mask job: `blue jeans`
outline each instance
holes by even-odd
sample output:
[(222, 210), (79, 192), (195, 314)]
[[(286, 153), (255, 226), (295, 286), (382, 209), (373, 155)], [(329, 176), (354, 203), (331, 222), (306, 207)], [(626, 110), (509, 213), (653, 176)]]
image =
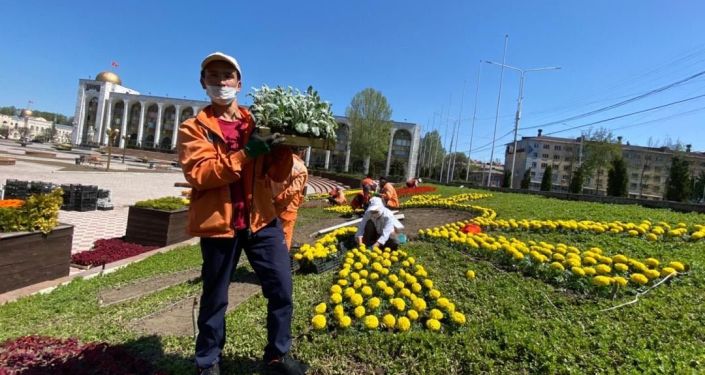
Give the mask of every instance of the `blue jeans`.
[(196, 364), (202, 368), (211, 367), (220, 360), (220, 355), (225, 343), (225, 313), (228, 302), (228, 290), (232, 272), (237, 264), (243, 249), (251, 265), (260, 280), (264, 297), (268, 299), (267, 316), (268, 343), (265, 349), (265, 360), (287, 354), (291, 345), (291, 323), (293, 312), (292, 290), (293, 288), (289, 254), (279, 220), (275, 219), (265, 227), (252, 234), (248, 231), (239, 231), (234, 238), (201, 238), (201, 250), (203, 261), (201, 276), (203, 281), (203, 288), (198, 319), (199, 332), (196, 342)]

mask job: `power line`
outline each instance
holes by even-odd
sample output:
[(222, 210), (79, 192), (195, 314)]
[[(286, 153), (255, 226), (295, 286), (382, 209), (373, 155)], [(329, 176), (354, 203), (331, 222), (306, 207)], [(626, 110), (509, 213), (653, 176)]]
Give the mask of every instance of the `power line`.
[(545, 127), (564, 123), (570, 121), (586, 117), (622, 106), (644, 98), (664, 91), (701, 76), (705, 75), (705, 71), (702, 71), (683, 79), (658, 88), (645, 93), (617, 103), (578, 115), (572, 116), (567, 118), (546, 123), (522, 128), (523, 129), (529, 129)]
[(593, 122), (586, 124), (575, 126), (545, 134), (547, 135), (551, 135), (568, 131), (590, 126), (614, 120), (619, 119), (638, 114), (656, 110), (690, 101), (705, 97), (705, 94), (700, 95), (681, 100), (658, 106), (649, 108), (643, 110), (637, 111), (622, 115), (616, 116), (609, 118)]

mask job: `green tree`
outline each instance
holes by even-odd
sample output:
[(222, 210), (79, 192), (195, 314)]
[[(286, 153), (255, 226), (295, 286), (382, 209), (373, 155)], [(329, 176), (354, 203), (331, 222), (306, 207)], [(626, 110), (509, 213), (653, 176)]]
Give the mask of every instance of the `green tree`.
[(618, 156), (612, 161), (610, 170), (608, 172), (607, 195), (612, 196), (623, 197), (627, 195), (627, 189), (628, 181), (627, 168), (625, 163), (621, 156)]
[(451, 177), (450, 181), (464, 179), (466, 170), (469, 160), (466, 155), (462, 152), (455, 152), (447, 155), (445, 159), (446, 167), (443, 174), (446, 177), (450, 175)]
[(504, 188), (510, 188), (511, 180), (511, 171), (507, 170), (505, 170), (503, 175), (502, 186)]
[(540, 187), (541, 192), (542, 191), (551, 191), (552, 187), (552, 166), (548, 165), (550, 166), (547, 166), (544, 172)]
[(680, 155), (675, 155), (673, 156), (668, 178), (666, 184), (666, 192), (665, 199), (672, 201), (685, 201), (690, 195), (690, 190), (689, 163)]
[(576, 194), (581, 194), (583, 189), (584, 180), (585, 172), (583, 167), (579, 167), (573, 172), (570, 183), (569, 188), (569, 192)]
[(14, 116), (19, 114), (19, 110), (15, 107), (13, 106), (9, 106), (7, 107), (0, 107), (0, 114), (11, 116)]
[(585, 175), (595, 175), (595, 192), (599, 194), (602, 184), (602, 176), (604, 171), (615, 157), (621, 154), (621, 147), (609, 129), (601, 128), (594, 132), (591, 130), (583, 134), (584, 140), (585, 158), (583, 163)]
[(695, 178), (693, 186), (694, 186), (691, 197), (694, 201), (703, 202), (705, 199), (704, 192), (705, 194), (705, 171), (701, 170), (697, 178)]
[(531, 180), (531, 170), (530, 168), (526, 170), (520, 183), (521, 190), (522, 189), (529, 189)]
[(346, 110), (346, 114), (351, 124), (351, 151), (362, 158), (364, 163), (363, 165), (364, 173), (369, 173), (370, 160), (378, 161), (386, 158), (389, 145), (392, 110), (386, 98), (382, 93), (371, 88), (366, 88), (354, 96), (349, 107)]
[(445, 156), (445, 150), (442, 144), (440, 135), (437, 130), (434, 130), (425, 134), (421, 142), (421, 146), (423, 151), (422, 156), (422, 160), (420, 160), (420, 170), (419, 175), (435, 179), (437, 179), (441, 164)]

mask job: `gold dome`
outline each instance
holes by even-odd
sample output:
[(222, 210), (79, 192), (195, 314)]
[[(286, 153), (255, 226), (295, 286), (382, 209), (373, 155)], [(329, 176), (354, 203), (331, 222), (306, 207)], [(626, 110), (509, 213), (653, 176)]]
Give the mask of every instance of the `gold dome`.
[(32, 115), (33, 114), (31, 110), (27, 109), (23, 109), (21, 112), (21, 117), (31, 117)]
[(117, 74), (109, 71), (103, 71), (96, 76), (96, 80), (100, 81), (109, 82), (119, 85), (123, 84), (120, 78)]

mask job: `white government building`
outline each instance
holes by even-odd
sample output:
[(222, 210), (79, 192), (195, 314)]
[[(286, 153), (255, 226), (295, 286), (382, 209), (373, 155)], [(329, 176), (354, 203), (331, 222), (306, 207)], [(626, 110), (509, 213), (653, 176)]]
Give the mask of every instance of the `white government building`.
[(19, 139), (23, 136), (31, 140), (49, 135), (53, 135), (51, 140), (47, 139), (44, 141), (54, 141), (60, 143), (68, 143), (71, 139), (73, 128), (69, 125), (59, 124), (40, 117), (34, 117), (32, 111), (28, 109), (24, 109), (19, 116), (13, 116), (0, 114), (0, 128), (8, 128), (8, 139)]
[[(75, 113), (75, 122), (71, 141), (76, 145), (97, 146), (107, 145), (109, 141), (106, 131), (110, 129), (120, 129), (119, 137), (115, 139), (115, 146), (169, 152), (175, 148), (178, 125), (185, 120), (193, 116), (210, 103), (205, 101), (145, 95), (124, 86), (119, 76), (111, 71), (105, 71), (98, 74), (95, 79), (80, 79), (79, 83)], [(415, 176), (420, 142), (420, 128), (417, 124), (392, 122), (390, 146), (386, 163), (386, 174), (395, 171), (407, 178)], [(336, 117), (339, 125), (335, 151), (313, 150), (307, 154), (307, 162), (317, 167), (348, 172), (350, 168), (350, 124), (346, 117)]]

